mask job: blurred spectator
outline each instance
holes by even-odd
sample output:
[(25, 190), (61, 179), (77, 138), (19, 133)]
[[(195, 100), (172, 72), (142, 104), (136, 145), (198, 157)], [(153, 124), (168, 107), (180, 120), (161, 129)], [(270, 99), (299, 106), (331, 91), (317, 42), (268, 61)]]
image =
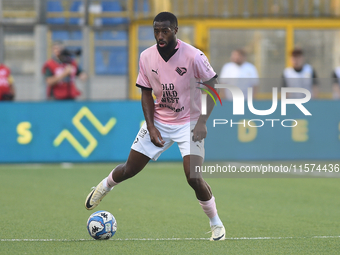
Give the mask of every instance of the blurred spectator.
[(45, 76), (47, 87), (47, 97), (50, 99), (62, 100), (69, 99), (74, 99), (80, 95), (80, 91), (76, 88), (75, 79), (77, 75), (83, 82), (87, 79), (87, 75), (81, 69), (73, 58), (74, 53), (66, 49), (65, 49), (61, 43), (57, 42), (53, 46), (52, 50), (53, 54), (52, 58), (45, 63), (43, 67), (42, 71)]
[(340, 99), (340, 66), (336, 68), (335, 69), (333, 73), (333, 98), (336, 99)]
[[(248, 98), (248, 88), (251, 87), (253, 88), (253, 97), (256, 94), (257, 88), (259, 82), (258, 77), (258, 73), (254, 65), (246, 61), (246, 52), (241, 49), (237, 49), (232, 52), (230, 58), (231, 62), (227, 63), (223, 66), (220, 74), (220, 78), (229, 78), (227, 79), (222, 80), (223, 83), (227, 82), (229, 84), (239, 87), (242, 91), (244, 95), (245, 100), (249, 99)], [(221, 90), (221, 97), (226, 98), (224, 99), (233, 100), (231, 92), (227, 89)]]
[[(283, 82), (282, 87), (289, 87), (304, 88), (310, 91), (312, 98), (317, 98), (318, 94), (318, 84), (317, 75), (313, 67), (305, 62), (304, 57), (304, 52), (300, 49), (294, 49), (291, 54), (292, 67), (288, 67), (284, 69), (283, 74)], [(302, 93), (290, 93), (286, 96), (289, 98), (303, 98), (306, 96)]]
[(14, 84), (14, 80), (12, 76), (11, 77), (11, 72), (9, 68), (3, 64), (0, 63), (0, 101), (11, 101), (14, 99), (15, 93)]

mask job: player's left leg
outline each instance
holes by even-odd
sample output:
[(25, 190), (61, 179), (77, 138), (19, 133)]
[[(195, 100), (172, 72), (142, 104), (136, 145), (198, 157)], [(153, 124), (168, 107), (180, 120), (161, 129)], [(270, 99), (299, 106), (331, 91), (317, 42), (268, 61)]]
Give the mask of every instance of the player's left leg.
[(199, 156), (195, 155), (187, 155), (183, 157), (183, 163), (184, 169), (188, 184), (194, 189), (197, 198), (203, 210), (210, 219), (210, 224), (212, 232), (212, 236), (210, 239), (211, 241), (224, 240), (225, 238), (225, 229), (222, 222), (218, 216), (216, 206), (215, 199), (213, 195), (210, 187), (206, 181), (202, 178), (201, 173), (195, 173), (195, 166), (202, 166), (203, 162), (203, 158)]

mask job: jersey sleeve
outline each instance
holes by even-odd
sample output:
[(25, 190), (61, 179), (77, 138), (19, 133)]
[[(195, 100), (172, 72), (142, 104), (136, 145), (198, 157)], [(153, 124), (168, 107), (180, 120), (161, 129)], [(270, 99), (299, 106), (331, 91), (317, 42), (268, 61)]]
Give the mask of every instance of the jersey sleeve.
[(152, 88), (148, 78), (145, 71), (144, 62), (142, 57), (141, 55), (139, 62), (139, 71), (136, 83), (136, 86), (141, 88), (144, 89), (152, 90)]
[(194, 64), (194, 73), (195, 77), (201, 79), (203, 82), (211, 80), (213, 78), (217, 78), (217, 75), (210, 64), (208, 58), (202, 52), (198, 52), (195, 57)]

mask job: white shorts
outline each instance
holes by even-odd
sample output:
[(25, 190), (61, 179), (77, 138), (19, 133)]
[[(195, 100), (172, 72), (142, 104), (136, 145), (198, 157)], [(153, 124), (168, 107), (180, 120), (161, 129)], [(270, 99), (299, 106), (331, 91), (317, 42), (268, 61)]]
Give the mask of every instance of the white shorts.
[(192, 140), (193, 132), (190, 131), (194, 129), (196, 122), (187, 123), (182, 125), (169, 125), (154, 121), (154, 125), (159, 131), (165, 143), (163, 147), (158, 147), (153, 144), (150, 139), (149, 133), (145, 121), (138, 133), (131, 147), (134, 150), (143, 154), (156, 161), (161, 154), (165, 151), (175, 142), (177, 143), (181, 153), (182, 157), (189, 155), (197, 155), (203, 158), (205, 153), (204, 148), (204, 139), (200, 141), (195, 142)]

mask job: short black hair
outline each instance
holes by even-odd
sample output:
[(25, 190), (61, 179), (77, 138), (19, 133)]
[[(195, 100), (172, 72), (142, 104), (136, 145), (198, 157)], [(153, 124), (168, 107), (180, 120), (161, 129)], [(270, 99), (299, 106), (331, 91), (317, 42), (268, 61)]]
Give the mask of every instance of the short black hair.
[(153, 23), (156, 22), (160, 22), (169, 21), (171, 26), (177, 27), (178, 25), (177, 17), (172, 13), (168, 12), (162, 12), (160, 13), (154, 18)]

